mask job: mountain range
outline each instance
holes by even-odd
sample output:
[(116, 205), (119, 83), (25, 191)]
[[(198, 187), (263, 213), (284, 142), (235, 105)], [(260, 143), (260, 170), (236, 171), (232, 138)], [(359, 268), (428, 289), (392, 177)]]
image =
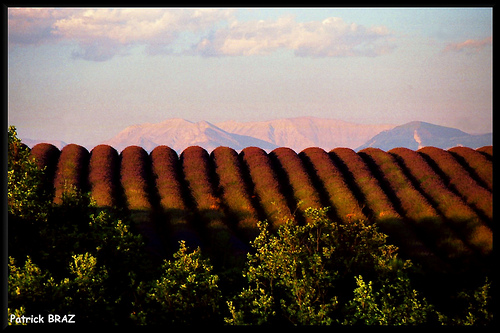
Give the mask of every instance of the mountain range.
[(329, 150), (335, 147), (347, 147), (356, 148), (380, 132), (394, 127), (394, 125), (368, 125), (351, 123), (338, 120), (309, 117), (298, 117), (256, 122), (246, 122), (228, 121), (214, 124), (204, 121), (194, 123), (183, 119), (169, 119), (157, 124), (145, 124), (128, 127), (117, 135), (104, 143), (112, 146), (119, 151), (130, 145), (138, 145), (149, 151), (158, 145), (166, 145), (179, 152), (192, 145), (198, 145), (209, 151), (219, 146), (228, 146), (238, 151), (250, 146), (256, 146), (268, 151), (272, 150), (278, 147), (288, 147), (298, 152), (308, 147), (314, 146)]
[(424, 122), (417, 121), (413, 121), (378, 134), (361, 146), (355, 150), (360, 150), (369, 147), (375, 147), (387, 151), (393, 148), (399, 147), (403, 147), (415, 150), (419, 149), (425, 146), (433, 146), (439, 148), (446, 149), (457, 146), (463, 146), (472, 148), (476, 148), (493, 144), (493, 133), (475, 135), (469, 134), (457, 129), (448, 127), (440, 126)]
[[(159, 123), (147, 123), (128, 127), (109, 140), (102, 142), (113, 147), (119, 152), (128, 146), (135, 145), (140, 146), (149, 152), (159, 145), (167, 145), (179, 153), (189, 146), (199, 145), (210, 152), (218, 146), (226, 146), (239, 151), (246, 147), (253, 146), (259, 147), (269, 152), (278, 147), (288, 147), (298, 152), (309, 147), (318, 147), (328, 150), (338, 147), (347, 147), (357, 151), (367, 147), (376, 147), (386, 151), (396, 147), (405, 147), (415, 150), (425, 146), (433, 146), (445, 149), (459, 145), (475, 148), (492, 144), (492, 133), (477, 135), (469, 134), (454, 128), (435, 125), (429, 123), (417, 121), (398, 126), (390, 124), (358, 124), (332, 119), (327, 119), (312, 117), (299, 117), (253, 122), (245, 122), (229, 121), (213, 124), (207, 121), (193, 122), (183, 119), (168, 119)], [(36, 140), (22, 140), (29, 146), (36, 144)], [(61, 142), (57, 147), (61, 149), (64, 144)]]

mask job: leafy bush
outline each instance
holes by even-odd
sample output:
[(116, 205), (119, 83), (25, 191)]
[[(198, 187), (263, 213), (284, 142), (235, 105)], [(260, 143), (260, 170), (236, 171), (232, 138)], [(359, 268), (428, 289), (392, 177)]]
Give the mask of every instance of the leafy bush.
[(212, 273), (213, 268), (208, 259), (203, 258), (199, 248), (191, 252), (181, 240), (179, 249), (173, 256), (174, 260), (165, 260), (161, 268), (161, 274), (160, 278), (148, 284), (141, 284), (138, 288), (138, 294), (144, 298), (142, 303), (135, 302), (136, 311), (131, 314), (131, 318), (142, 324), (213, 324), (218, 319), (219, 307), (222, 297), (218, 284), (218, 276)]
[(29, 149), (21, 143), (17, 136), (16, 127), (10, 126), (8, 132), (8, 169), (7, 190), (8, 212), (10, 216), (34, 222), (44, 220), (49, 210), (51, 196), (51, 192), (44, 187), (45, 172), (43, 168), (38, 168), (37, 161), (30, 156)]
[[(393, 308), (399, 308), (388, 321), (379, 321), (378, 324), (407, 324), (424, 323), (432, 312), (432, 308), (411, 289), (407, 273), (411, 266), (411, 262), (398, 260), (396, 247), (386, 244), (386, 235), (379, 232), (375, 226), (366, 224), (361, 220), (354, 220), (346, 224), (334, 223), (326, 217), (326, 209), (314, 209), (310, 208), (305, 211), (313, 219), (312, 223), (302, 226), (289, 221), (279, 229), (277, 235), (271, 235), (267, 223), (263, 223), (260, 235), (254, 241), (255, 254), (248, 254), (248, 265), (244, 272), (250, 285), (228, 304), (232, 316), (225, 321), (232, 324), (268, 324), (289, 323), (302, 325), (343, 323), (348, 324), (367, 323), (362, 320), (369, 317), (374, 307), (382, 308), (386, 314)], [(355, 278), (362, 288), (360, 275), (374, 281), (380, 295), (388, 291), (406, 296), (375, 300), (373, 306), (365, 308), (357, 306), (362, 289), (358, 289), (354, 299), (350, 302)]]

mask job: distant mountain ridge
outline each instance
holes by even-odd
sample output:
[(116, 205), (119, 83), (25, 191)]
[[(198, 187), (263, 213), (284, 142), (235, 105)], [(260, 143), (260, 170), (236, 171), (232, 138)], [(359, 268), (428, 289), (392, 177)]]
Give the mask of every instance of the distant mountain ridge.
[(352, 123), (340, 120), (311, 117), (299, 117), (257, 122), (242, 122), (230, 121), (219, 123), (216, 125), (228, 132), (255, 137), (265, 141), (270, 142), (280, 147), (288, 147), (298, 152), (309, 147), (318, 147), (328, 150), (338, 147), (342, 147), (355, 148), (368, 140), (381, 131), (393, 128), (396, 125), (388, 124), (375, 124), (369, 125)]
[(337, 147), (344, 147), (355, 148), (382, 131), (392, 128), (396, 125), (383, 124), (379, 125), (368, 125), (351, 123), (339, 120), (310, 117), (299, 117), (257, 122), (246, 122), (228, 121), (214, 124), (204, 121), (195, 123), (182, 119), (168, 119), (160, 123), (135, 125), (128, 127), (114, 137), (102, 143), (112, 146), (119, 151), (130, 145), (138, 145), (149, 151), (159, 145), (167, 145), (179, 153), (189, 146), (198, 145), (210, 152), (218, 146), (225, 146), (238, 150), (251, 146), (256, 146), (268, 151), (272, 150), (278, 147), (288, 147), (298, 152), (308, 147), (316, 146), (327, 150)]
[(65, 146), (67, 145), (67, 143), (63, 141), (59, 140), (38, 140), (26, 138), (22, 138), (24, 139), (21, 139), (22, 143), (31, 148), (37, 144), (42, 143), (48, 143), (53, 145), (60, 150)]
[[(346, 147), (358, 151), (368, 147), (375, 147), (386, 151), (398, 147), (403, 147), (415, 150), (425, 146), (434, 146), (439, 148), (446, 149), (456, 146), (464, 146), (472, 148), (476, 148), (493, 144), (492, 133), (475, 135), (469, 134), (457, 129), (441, 126), (419, 121), (410, 122), (399, 126), (388, 124), (369, 125), (352, 123), (340, 120), (311, 117), (299, 117), (253, 122), (226, 121), (214, 124), (206, 121), (194, 122), (179, 118), (169, 119), (159, 123), (146, 123), (138, 125), (129, 126), (112, 138), (101, 143), (112, 146), (119, 152), (128, 146), (137, 145), (149, 152), (159, 145), (166, 145), (180, 153), (189, 146), (200, 146), (209, 152), (220, 146), (230, 147), (238, 151), (251, 146), (259, 147), (269, 152), (278, 147), (288, 147), (298, 152), (310, 147), (318, 147), (328, 151), (338, 147)], [(60, 149), (67, 144), (61, 141), (49, 141), (22, 139), (24, 143), (30, 147), (41, 142), (50, 142)]]
[(493, 144), (493, 138), (491, 133), (475, 135), (466, 133), (458, 129), (436, 125), (425, 122), (417, 121), (413, 121), (379, 133), (367, 142), (356, 149), (358, 151), (368, 147), (375, 147), (386, 151), (398, 147), (403, 147), (416, 150), (426, 146), (432, 146), (443, 149), (447, 149), (457, 146), (465, 146), (473, 149)]
[(137, 145), (142, 147), (149, 152), (155, 147), (159, 145), (166, 145), (179, 152), (190, 146), (198, 145), (209, 151), (213, 150), (219, 146), (227, 146), (237, 150), (241, 150), (248, 146), (258, 146), (264, 149), (272, 149), (277, 148), (277, 146), (254, 137), (230, 133), (206, 121), (202, 121), (195, 123), (182, 119), (169, 119), (160, 123), (136, 125), (127, 128), (111, 139), (104, 142), (109, 145), (120, 151), (131, 145)]

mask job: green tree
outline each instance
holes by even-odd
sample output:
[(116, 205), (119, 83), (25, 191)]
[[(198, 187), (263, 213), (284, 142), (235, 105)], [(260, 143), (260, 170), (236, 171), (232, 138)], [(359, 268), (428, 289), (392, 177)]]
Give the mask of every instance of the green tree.
[(359, 325), (413, 325), (427, 323), (431, 320), (430, 316), (436, 319), (439, 314), (435, 313), (432, 306), (428, 304), (425, 298), (420, 298), (418, 292), (411, 287), (409, 278), (402, 274), (395, 279), (388, 279), (379, 286), (378, 291), (374, 290), (374, 284), (371, 280), (367, 285), (361, 276), (356, 278), (357, 287), (354, 291), (354, 297), (348, 304), (345, 318), (342, 324)]
[[(409, 261), (404, 262), (397, 257), (397, 248), (386, 243), (386, 235), (379, 232), (376, 226), (367, 224), (363, 221), (351, 221), (345, 224), (331, 222), (326, 215), (327, 209), (309, 209), (305, 212), (312, 222), (302, 226), (290, 221), (279, 229), (277, 235), (272, 235), (266, 223), (261, 223), (261, 233), (253, 243), (255, 254), (248, 254), (248, 265), (244, 272), (250, 286), (228, 303), (231, 316), (226, 322), (232, 324), (274, 324), (287, 322), (298, 325), (345, 323), (346, 324), (367, 323), (356, 319), (368, 317), (374, 309), (381, 308), (387, 310), (389, 306), (405, 309), (395, 313), (389, 324), (404, 323), (419, 323), (426, 320), (426, 314), (432, 310), (410, 287), (407, 272), (411, 265)], [(393, 294), (402, 293), (403, 297), (390, 299), (373, 297), (372, 283), (365, 285), (360, 275), (377, 282), (380, 289), (378, 293), (388, 292), (390, 284), (394, 286)], [(362, 295), (370, 295), (373, 299), (372, 307), (357, 306)], [(350, 301), (353, 296), (355, 277), (358, 277), (358, 287), (354, 294), (354, 300)], [(417, 302), (419, 306), (414, 306), (411, 302)], [(342, 320), (347, 315), (348, 320)]]
[[(90, 195), (73, 188), (63, 192), (61, 203), (57, 204), (53, 203), (53, 192), (46, 188), (44, 181), (45, 170), (38, 168), (35, 162), (30, 156), (28, 148), (17, 138), (15, 127), (11, 126), (9, 129), (8, 180), (9, 274), (9, 308), (14, 313), (40, 313), (56, 310), (60, 313), (77, 313), (82, 323), (116, 323), (128, 321), (134, 291), (129, 287), (133, 277), (137, 279), (147, 279), (151, 269), (150, 262), (144, 253), (144, 243), (141, 236), (133, 232), (133, 228), (126, 218), (118, 217), (122, 213), (98, 208)], [(24, 266), (16, 267), (16, 260), (20, 262), (26, 260)]]
[(30, 157), (29, 149), (17, 138), (17, 134), (15, 126), (9, 126), (8, 133), (8, 191), (7, 195), (8, 203), (8, 215), (32, 221), (40, 221), (45, 219), (49, 211), (50, 203), (50, 192), (45, 190), (43, 184), (44, 170), (40, 170), (37, 166), (33, 158)]
[(180, 241), (180, 249), (173, 255), (174, 260), (165, 260), (162, 266), (160, 278), (148, 284), (139, 285), (138, 291), (144, 298), (142, 303), (135, 302), (137, 309), (131, 317), (142, 324), (197, 324), (216, 323), (219, 319), (219, 306), (222, 296), (218, 286), (218, 276), (212, 273), (213, 269), (209, 259), (204, 259), (199, 248), (191, 252), (186, 246), (184, 241)]

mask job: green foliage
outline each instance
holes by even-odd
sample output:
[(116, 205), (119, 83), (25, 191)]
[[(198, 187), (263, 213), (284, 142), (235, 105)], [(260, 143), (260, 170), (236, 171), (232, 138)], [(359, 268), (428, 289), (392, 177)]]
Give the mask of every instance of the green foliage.
[[(349, 314), (356, 309), (344, 323), (351, 324), (370, 316), (372, 309), (380, 308), (387, 312), (397, 306), (402, 310), (393, 314), (394, 318), (389, 323), (413, 323), (420, 322), (426, 318), (420, 312), (430, 311), (425, 305), (425, 300), (419, 300), (410, 287), (406, 272), (412, 264), (398, 260), (395, 246), (386, 244), (386, 235), (379, 232), (375, 226), (366, 224), (362, 220), (343, 224), (334, 223), (326, 217), (327, 209), (314, 209), (310, 208), (305, 211), (313, 222), (302, 227), (290, 221), (280, 228), (277, 235), (271, 235), (266, 223), (262, 223), (260, 234), (253, 243), (256, 254), (248, 254), (248, 266), (244, 273), (249, 282), (249, 287), (244, 289), (234, 300), (228, 303), (232, 318), (226, 318), (226, 322), (233, 324), (275, 324), (283, 322), (302, 325), (340, 323), (344, 312)], [(363, 285), (359, 285), (353, 301), (349, 302), (354, 278), (362, 274), (385, 286), (379, 293), (388, 292), (406, 296), (387, 299), (383, 297), (366, 310), (357, 306), (361, 296), (366, 293)], [(358, 283), (363, 282), (362, 278), (358, 277)], [(414, 302), (418, 305), (410, 305)]]
[(101, 318), (103, 308), (109, 301), (104, 289), (103, 284), (108, 277), (106, 269), (97, 267), (96, 258), (88, 253), (72, 256), (73, 261), (69, 263), (70, 277), (65, 278), (57, 283), (48, 270), (43, 270), (32, 262), (31, 257), (27, 257), (24, 267), (17, 267), (13, 258), (9, 256), (9, 305), (18, 308), (17, 312), (25, 312), (28, 308), (32, 313), (37, 311), (41, 312), (64, 313), (78, 313), (79, 319), (88, 322)]
[[(473, 282), (481, 272), (470, 276), (443, 275), (438, 278), (453, 285), (445, 296), (428, 294), (442, 287), (414, 289), (415, 285), (429, 287), (434, 276), (415, 275), (410, 262), (399, 259), (396, 247), (386, 243), (387, 237), (374, 225), (345, 213), (343, 223), (332, 222), (327, 216), (327, 209), (311, 208), (304, 210), (309, 224), (297, 225), (287, 210), (276, 204), (273, 208), (275, 225), (259, 222), (260, 233), (254, 240), (243, 272), (238, 265), (217, 265), (220, 255), (235, 256), (234, 252), (220, 242), (215, 242), (221, 252), (207, 251), (211, 259), (203, 256), (200, 249), (190, 251), (183, 240), (172, 260), (160, 261), (146, 253), (142, 236), (136, 233), (125, 210), (98, 207), (90, 194), (81, 192), (78, 182), (67, 182), (55, 204), (52, 178), (40, 162), (30, 157), (29, 149), (19, 141), (14, 127), (10, 127), (8, 159), (8, 220), (9, 224), (8, 313), (17, 316), (41, 313), (75, 313), (79, 324), (274, 324), (408, 325), (413, 324), (489, 325), (493, 322), (491, 284), (488, 279), (479, 289)], [(230, 204), (227, 195), (238, 201), (235, 189), (243, 190), (244, 172), (249, 172), (254, 194), (269, 205), (282, 193), (269, 160), (262, 150), (246, 149), (241, 160), (241, 177), (229, 177), (217, 169), (227, 161), (214, 159), (215, 171), (205, 151), (201, 168), (200, 159), (191, 159), (187, 185), (205, 188), (194, 202), (200, 210), (197, 215), (213, 221)], [(169, 188), (184, 184), (175, 152), (170, 151), (168, 156), (152, 154), (150, 171), (147, 153), (140, 149), (130, 149), (122, 153), (121, 180), (128, 196), (148, 199), (151, 189), (148, 182), (153, 171), (162, 207), (166, 213), (174, 201), (179, 219), (184, 224), (189, 205), (183, 202), (183, 188)], [(402, 182), (404, 175), (384, 152), (378, 160), (384, 162), (376, 176), (390, 177), (383, 186), (402, 185), (394, 188), (403, 211), (418, 206), (402, 189), (412, 186)], [(90, 183), (110, 184), (119, 174), (109, 175), (101, 168)], [(84, 150), (74, 147), (65, 154), (81, 152), (83, 157), (72, 157), (73, 164), (88, 164)], [(85, 183), (85, 171), (75, 172), (72, 166), (65, 174)], [(229, 173), (237, 166), (236, 152), (230, 152), (231, 163), (226, 165)], [(324, 164), (312, 161), (307, 170), (314, 166), (333, 165), (324, 153)], [(214, 235), (227, 235), (227, 229), (213, 228)], [(302, 161), (314, 153), (314, 148), (301, 155)], [(451, 295), (465, 285), (469, 288), (457, 295)], [(431, 305), (423, 295), (440, 302)], [(216, 188), (229, 192), (222, 198)], [(386, 208), (371, 209), (375, 212), (386, 213)], [(346, 202), (344, 212), (352, 212)], [(423, 279), (417, 282), (410, 280), (416, 276)], [(444, 230), (424, 228), (435, 233)], [(334, 206), (338, 216), (343, 211)], [(179, 238), (190, 234), (178, 232)], [(333, 175), (340, 181), (341, 173)], [(229, 222), (221, 217), (220, 224)], [(376, 155), (368, 150), (364, 155)], [(413, 215), (425, 214), (424, 210)]]
[[(12, 313), (22, 313), (32, 314), (38, 312), (56, 311), (60, 313), (78, 313), (78, 317), (86, 324), (101, 322), (117, 323), (128, 317), (131, 292), (125, 288), (130, 282), (127, 278), (135, 269), (143, 275), (148, 262), (145, 258), (142, 237), (132, 232), (128, 223), (111, 211), (98, 209), (89, 194), (82, 193), (74, 186), (63, 191), (59, 203), (53, 203), (51, 193), (44, 190), (43, 185), (44, 170), (38, 168), (16, 136), (15, 128), (11, 127), (9, 131), (9, 256), (9, 307)], [(22, 268), (15, 265), (15, 260), (27, 260)]]
[(49, 193), (43, 189), (43, 184), (44, 170), (39, 169), (34, 159), (30, 158), (30, 154), (28, 148), (22, 144), (20, 139), (18, 139), (15, 126), (10, 126), (8, 132), (8, 190), (7, 194), (8, 204), (8, 213), (14, 216), (32, 221), (37, 221), (44, 220), (49, 210)]
[(396, 279), (388, 280), (377, 289), (379, 290), (374, 290), (374, 283), (371, 281), (367, 284), (360, 275), (356, 280), (357, 287), (354, 291), (354, 297), (348, 304), (346, 317), (343, 323), (353, 325), (410, 325), (423, 324), (429, 321), (431, 316), (437, 316), (432, 306), (428, 304), (425, 298), (420, 298), (417, 291), (411, 288), (408, 276), (398, 276)]
[(142, 304), (135, 303), (136, 307), (141, 309), (132, 314), (132, 318), (142, 324), (200, 324), (214, 322), (221, 299), (221, 293), (218, 286), (218, 276), (212, 273), (213, 269), (208, 259), (204, 259), (199, 248), (191, 252), (181, 240), (179, 249), (173, 256), (175, 260), (165, 260), (162, 266), (160, 278), (154, 281), (148, 286), (140, 285), (137, 292), (146, 298)]
[(467, 305), (463, 314), (460, 314), (451, 319), (451, 324), (469, 326), (473, 325), (478, 326), (485, 326), (493, 323), (493, 302), (491, 292), (491, 283), (487, 278), (484, 284), (473, 291), (463, 291), (459, 293), (458, 298), (465, 301)]

